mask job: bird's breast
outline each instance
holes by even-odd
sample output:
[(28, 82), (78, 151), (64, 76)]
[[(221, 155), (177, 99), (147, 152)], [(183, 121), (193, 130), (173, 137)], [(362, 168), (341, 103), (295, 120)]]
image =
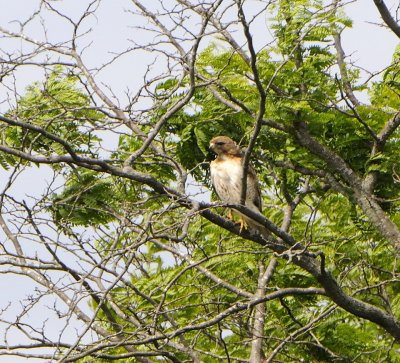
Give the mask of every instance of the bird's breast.
[(240, 198), (241, 184), (242, 167), (241, 163), (234, 159), (222, 160), (224, 161), (217, 160), (213, 161), (210, 166), (210, 170), (211, 174), (212, 182), (217, 193), (221, 200), (228, 203), (239, 203)]
[(241, 163), (234, 160), (228, 160), (224, 161), (213, 161), (211, 164), (211, 175), (221, 179), (228, 183), (235, 184), (241, 181), (241, 177), (243, 170)]

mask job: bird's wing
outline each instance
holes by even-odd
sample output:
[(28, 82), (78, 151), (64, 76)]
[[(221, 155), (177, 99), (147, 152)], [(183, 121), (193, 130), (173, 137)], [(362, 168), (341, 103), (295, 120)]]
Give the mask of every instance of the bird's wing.
[(247, 188), (249, 189), (247, 194), (259, 211), (262, 212), (262, 202), (260, 186), (257, 177), (256, 173), (253, 167), (251, 165), (248, 170), (247, 184)]

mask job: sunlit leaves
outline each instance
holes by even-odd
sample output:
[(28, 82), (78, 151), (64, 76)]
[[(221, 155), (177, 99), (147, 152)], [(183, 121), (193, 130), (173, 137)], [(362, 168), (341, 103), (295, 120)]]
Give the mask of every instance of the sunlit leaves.
[[(8, 112), (7, 116), (42, 128), (43, 130), (63, 139), (71, 145), (76, 153), (83, 153), (92, 155), (97, 153), (96, 145), (99, 140), (99, 135), (93, 131), (96, 124), (105, 116), (92, 107), (90, 98), (83, 90), (79, 89), (76, 77), (63, 73), (62, 67), (56, 67), (47, 77), (44, 82), (37, 82), (27, 88), (26, 92), (18, 101), (17, 106)], [(42, 135), (38, 132), (26, 130), (21, 127), (2, 124), (0, 130), (0, 135), (6, 145), (21, 150), (31, 150), (43, 155), (59, 154), (63, 155), (68, 152), (61, 144)]]

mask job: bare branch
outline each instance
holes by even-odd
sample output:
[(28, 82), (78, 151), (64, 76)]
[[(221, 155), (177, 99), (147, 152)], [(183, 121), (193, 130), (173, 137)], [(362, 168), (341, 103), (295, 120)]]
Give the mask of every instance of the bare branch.
[(389, 28), (400, 38), (400, 28), (399, 24), (395, 21), (385, 3), (383, 0), (374, 0), (374, 2), (382, 18)]

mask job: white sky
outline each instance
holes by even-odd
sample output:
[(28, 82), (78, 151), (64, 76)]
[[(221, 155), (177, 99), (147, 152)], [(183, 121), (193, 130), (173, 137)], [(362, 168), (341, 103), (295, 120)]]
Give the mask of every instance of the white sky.
[[(380, 18), (372, 0), (358, 0), (347, 6), (346, 11), (349, 16), (354, 22), (353, 29), (346, 30), (342, 36), (344, 50), (351, 58), (358, 65), (371, 71), (378, 71), (388, 65), (391, 59), (393, 51), (398, 42), (396, 37), (385, 29), (372, 23), (380, 22)], [(96, 18), (91, 24), (96, 28), (91, 36), (93, 43), (85, 54), (85, 59), (90, 65), (97, 66), (109, 58), (112, 51), (119, 52), (126, 44), (126, 39), (138, 35), (137, 30), (132, 29), (132, 16), (122, 10), (131, 8), (131, 2), (126, 0), (103, 1)], [(123, 94), (128, 88), (134, 90), (142, 84), (144, 73), (148, 64), (154, 61), (154, 54), (140, 52), (133, 57), (129, 55), (122, 58), (110, 72), (105, 71), (99, 75), (101, 80), (109, 85), (115, 94), (124, 99)], [(10, 21), (17, 19), (26, 19), (37, 6), (38, 1), (28, 0), (0, 0), (0, 26), (9, 29), (18, 30), (17, 24)], [(18, 309), (19, 303), (34, 288), (29, 280), (14, 277), (10, 275), (0, 275), (0, 288), (3, 292), (0, 296), (0, 308), (5, 306), (10, 300), (15, 306), (14, 311)], [(17, 183), (14, 189), (14, 194), (19, 198), (26, 198), (30, 195), (40, 195), (46, 184), (44, 168), (33, 168)], [(48, 29), (48, 37), (54, 40), (69, 39), (69, 28), (66, 22), (62, 23), (53, 16), (45, 19)], [(27, 68), (17, 74), (17, 81), (21, 92), (25, 86), (40, 78), (40, 73)], [(65, 8), (71, 15), (76, 17), (82, 7), (87, 5), (89, 1), (64, 1)], [(5, 101), (6, 91), (0, 84), (0, 111), (4, 112), (10, 105)], [(7, 356), (0, 356), (0, 363), (24, 362), (24, 359)], [(26, 32), (39, 39), (43, 37), (43, 32), (37, 27), (30, 27)], [(6, 180), (6, 172), (0, 171), (0, 189), (2, 189)], [(14, 47), (15, 43), (11, 43), (0, 40), (0, 48)], [(399, 1), (387, 0), (388, 7), (398, 5)], [(139, 35), (144, 40), (151, 35), (147, 33)], [(45, 307), (42, 314), (48, 314)], [(42, 317), (36, 315), (33, 319)], [(0, 340), (3, 334), (0, 330)]]
[[(88, 27), (93, 26), (93, 31), (81, 41), (80, 46), (91, 45), (85, 50), (84, 61), (90, 66), (99, 66), (111, 58), (112, 54), (126, 48), (128, 39), (139, 38), (142, 42), (152, 41), (152, 35), (148, 32), (140, 32), (132, 27), (146, 25), (138, 23), (139, 19), (123, 9), (132, 9), (131, 1), (127, 0), (103, 1), (96, 12), (96, 16), (87, 21)], [(359, 66), (372, 71), (380, 70), (389, 64), (397, 40), (396, 36), (385, 29), (374, 24), (380, 21), (378, 12), (374, 5), (372, 0), (360, 0), (349, 3), (346, 7), (346, 12), (354, 22), (353, 28), (345, 30), (342, 36), (344, 50)], [(127, 89), (135, 91), (142, 85), (144, 74), (148, 65), (155, 61), (156, 53), (138, 52), (121, 58), (109, 71), (105, 70), (98, 75), (98, 79), (107, 84), (117, 96), (126, 102), (124, 95)], [(0, 12), (0, 26), (18, 32), (19, 26), (15, 19), (24, 20), (32, 13), (32, 9), (37, 9), (38, 0), (0, 0), (1, 9), (7, 9)], [(48, 13), (45, 19), (47, 30), (48, 40), (67, 41), (70, 37), (72, 27), (67, 21), (60, 21), (60, 18)], [(28, 68), (19, 71), (17, 80), (20, 93), (25, 86), (40, 78), (40, 74)], [(75, 20), (90, 1), (67, 1), (56, 2), (64, 5), (67, 12)], [(36, 39), (44, 40), (44, 33), (38, 22), (27, 28), (26, 33)], [(8, 110), (8, 105), (4, 100), (4, 89), (0, 89), (0, 111)], [(0, 39), (0, 49), (7, 49), (11, 44)], [(388, 5), (392, 4), (392, 9), (399, 2), (395, 0), (386, 0)], [(159, 69), (161, 65), (160, 61), (153, 66)], [(258, 37), (259, 42), (263, 41), (263, 37)], [(146, 5), (153, 4), (150, 0)]]

